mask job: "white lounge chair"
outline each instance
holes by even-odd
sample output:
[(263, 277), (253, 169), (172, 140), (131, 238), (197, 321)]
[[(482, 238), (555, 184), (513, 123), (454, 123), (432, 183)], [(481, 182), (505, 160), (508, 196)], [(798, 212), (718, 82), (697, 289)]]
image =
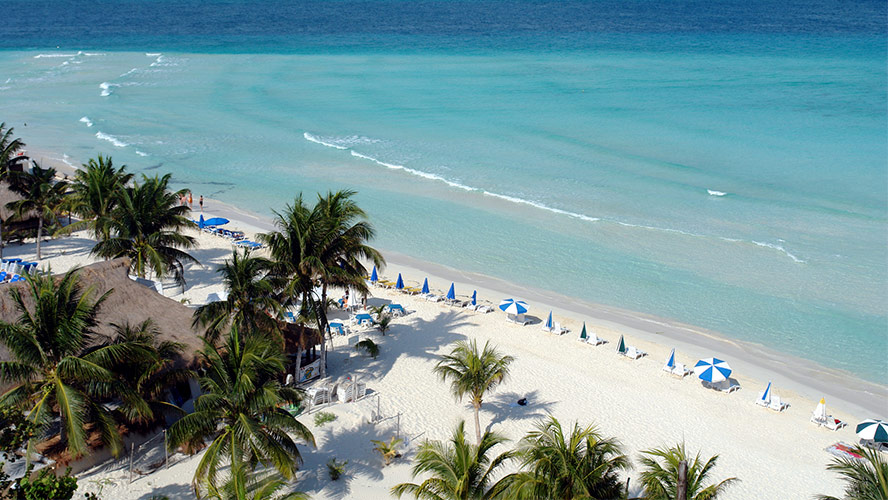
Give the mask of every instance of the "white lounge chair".
[(676, 362), (674, 367), (670, 370), (670, 374), (683, 378), (693, 372), (682, 363), (678, 363)]
[(726, 380), (721, 382), (716, 383), (712, 383), (705, 381), (702, 382), (703, 386), (707, 388), (715, 390), (719, 392), (730, 393), (734, 392), (740, 389), (740, 385), (731, 383)]
[(443, 300), (441, 296), (433, 294), (428, 294), (424, 296), (426, 300), (432, 302), (439, 302)]
[(825, 422), (821, 425), (832, 431), (836, 431), (848, 425), (844, 422), (829, 415)]
[(493, 308), (487, 305), (477, 305), (475, 309), (477, 312), (484, 313), (489, 313), (493, 311)]
[(586, 339), (586, 343), (596, 346), (604, 344), (608, 342), (608, 341), (597, 336), (597, 334), (593, 333)]
[(553, 329), (552, 328), (552, 333), (559, 335), (570, 333), (570, 330), (567, 328), (562, 326), (560, 323), (556, 322)]
[(769, 409), (780, 412), (784, 411), (784, 410), (790, 406), (786, 403), (781, 400), (781, 398), (777, 395), (772, 395), (770, 403), (768, 406)]
[(636, 360), (646, 355), (647, 353), (638, 349), (633, 346), (627, 346), (626, 351), (623, 355), (631, 359)]

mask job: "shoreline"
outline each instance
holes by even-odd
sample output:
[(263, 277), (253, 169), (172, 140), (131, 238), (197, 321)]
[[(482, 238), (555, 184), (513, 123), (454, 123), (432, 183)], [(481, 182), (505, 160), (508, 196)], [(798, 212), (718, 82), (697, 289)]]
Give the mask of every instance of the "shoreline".
[[(400, 271), (406, 281), (420, 282), (428, 276), (431, 288), (445, 290), (453, 281), (458, 295), (465, 297), (477, 289), (480, 299), (496, 304), (503, 298), (510, 296), (526, 300), (531, 307), (529, 317), (544, 318), (551, 309), (555, 319), (571, 329), (567, 335), (577, 336), (584, 320), (591, 331), (613, 334), (626, 334), (629, 341), (646, 350), (654, 361), (665, 360), (671, 347), (676, 347), (676, 356), (687, 365), (708, 356), (725, 357), (748, 392), (758, 393), (771, 380), (780, 393), (792, 392), (814, 402), (825, 396), (830, 406), (862, 418), (880, 417), (888, 406), (888, 386), (865, 380), (849, 372), (822, 366), (816, 362), (774, 350), (765, 345), (732, 339), (724, 334), (674, 320), (591, 302), (550, 291), (513, 283), (496, 277), (468, 272), (415, 258), (392, 250), (381, 250), (387, 262), (384, 274), (394, 279)], [(204, 198), (206, 213), (231, 219), (233, 227), (243, 223), (245, 232), (264, 232), (273, 229), (272, 219), (211, 198)], [(42, 166), (52, 166), (62, 173), (72, 176), (76, 168), (56, 154), (43, 150), (26, 150), (32, 158), (38, 158)], [(613, 350), (615, 338), (605, 335), (611, 342), (602, 347)], [(524, 328), (539, 328), (535, 323)]]

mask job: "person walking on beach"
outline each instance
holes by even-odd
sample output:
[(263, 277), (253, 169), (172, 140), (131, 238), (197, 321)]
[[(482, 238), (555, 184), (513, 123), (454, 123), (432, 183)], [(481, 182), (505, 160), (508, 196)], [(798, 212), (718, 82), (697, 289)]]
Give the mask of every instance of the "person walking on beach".
[(193, 199), (191, 191), (189, 189), (188, 193), (188, 197), (187, 201), (189, 208), (192, 208), (193, 206)]
[(199, 204), (200, 210), (202, 213), (203, 209), (203, 197), (201, 194), (199, 198)]

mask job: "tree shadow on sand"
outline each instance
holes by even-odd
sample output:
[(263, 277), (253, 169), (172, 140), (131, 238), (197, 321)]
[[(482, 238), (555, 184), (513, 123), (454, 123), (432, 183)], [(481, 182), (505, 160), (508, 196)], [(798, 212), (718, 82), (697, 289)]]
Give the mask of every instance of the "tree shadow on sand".
[[(395, 433), (394, 422), (386, 421), (378, 424), (362, 423), (355, 427), (346, 429), (333, 427), (320, 430), (325, 433), (322, 447), (303, 454), (305, 461), (299, 479), (299, 489), (310, 493), (314, 496), (323, 496), (329, 498), (348, 498), (351, 493), (351, 482), (355, 477), (361, 476), (377, 482), (383, 479), (383, 461), (380, 455), (373, 450), (374, 446), (370, 440), (381, 440), (388, 441)], [(336, 481), (330, 480), (326, 463), (333, 458), (340, 460), (348, 460), (344, 474)]]
[[(537, 389), (526, 393), (510, 392), (497, 393), (483, 403), (482, 411), (492, 413), (493, 417), (487, 425), (486, 430), (492, 430), (493, 426), (508, 420), (514, 421), (531, 420), (538, 420), (545, 417), (552, 412), (555, 402), (543, 400)], [(527, 398), (527, 405), (523, 406), (517, 404), (518, 399)]]

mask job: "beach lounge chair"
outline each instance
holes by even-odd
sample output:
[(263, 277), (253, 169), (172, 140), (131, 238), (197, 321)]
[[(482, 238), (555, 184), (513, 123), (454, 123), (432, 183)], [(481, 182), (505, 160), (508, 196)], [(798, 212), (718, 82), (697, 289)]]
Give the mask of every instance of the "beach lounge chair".
[(740, 389), (740, 385), (731, 382), (727, 380), (715, 383), (704, 381), (702, 383), (703, 387), (725, 393), (731, 393), (736, 391)]
[(780, 412), (784, 411), (785, 409), (789, 407), (789, 404), (782, 401), (778, 395), (772, 395), (770, 405), (769, 403), (768, 408), (775, 411)]
[(670, 374), (683, 378), (693, 372), (682, 363), (676, 362), (674, 367), (672, 369)]
[(432, 302), (440, 302), (444, 299), (441, 296), (433, 294), (428, 294), (424, 296), (426, 300)]
[(604, 339), (597, 336), (597, 334), (593, 333), (592, 334), (586, 341), (587, 343), (595, 346), (602, 345), (608, 342), (608, 341)]
[(570, 333), (570, 330), (565, 327), (563, 327), (560, 323), (556, 322), (552, 330), (552, 333), (559, 335)]
[(492, 307), (488, 305), (477, 305), (475, 308), (476, 311), (482, 313), (489, 313), (493, 311)]
[(824, 450), (837, 457), (841, 458), (857, 460), (864, 460), (863, 456), (855, 452), (853, 446), (844, 442), (838, 442), (831, 445)]
[(820, 425), (832, 431), (836, 431), (848, 425), (844, 422), (831, 416), (828, 416), (825, 422)]
[(623, 355), (631, 359), (636, 360), (646, 355), (647, 353), (638, 349), (633, 346), (627, 346), (626, 351)]

